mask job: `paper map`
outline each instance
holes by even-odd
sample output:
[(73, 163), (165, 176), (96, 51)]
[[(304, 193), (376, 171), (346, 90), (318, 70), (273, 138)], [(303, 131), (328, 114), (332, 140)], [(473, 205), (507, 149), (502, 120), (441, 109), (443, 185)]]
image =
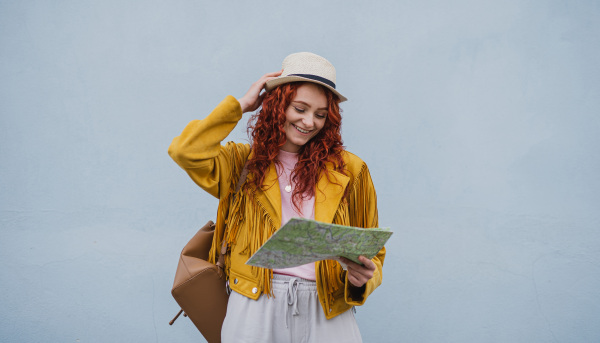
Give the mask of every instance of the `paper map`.
[(319, 222), (314, 220), (298, 218), (293, 218), (272, 235), (246, 263), (253, 266), (274, 269), (288, 268), (327, 259), (337, 260), (341, 256), (360, 264), (358, 257), (362, 255), (370, 259), (374, 257), (384, 245), (393, 233), (388, 228), (374, 228), (366, 229)]

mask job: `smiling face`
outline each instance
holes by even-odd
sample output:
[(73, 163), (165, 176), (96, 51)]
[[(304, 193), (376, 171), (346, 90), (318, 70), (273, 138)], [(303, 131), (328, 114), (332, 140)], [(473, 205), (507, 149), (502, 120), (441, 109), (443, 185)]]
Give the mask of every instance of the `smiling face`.
[(305, 83), (298, 87), (294, 97), (285, 112), (286, 120), (284, 127), (286, 135), (286, 141), (281, 148), (282, 150), (295, 153), (299, 152), (300, 148), (316, 135), (323, 127), (327, 119), (328, 107), (327, 98), (322, 88), (312, 83)]

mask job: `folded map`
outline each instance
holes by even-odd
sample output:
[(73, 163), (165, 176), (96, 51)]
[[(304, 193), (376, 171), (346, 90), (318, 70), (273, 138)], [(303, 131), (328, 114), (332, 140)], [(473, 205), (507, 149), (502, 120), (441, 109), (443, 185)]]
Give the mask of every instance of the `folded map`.
[(367, 229), (326, 223), (308, 219), (298, 218), (293, 218), (272, 235), (246, 263), (253, 266), (274, 269), (288, 268), (327, 259), (338, 260), (341, 256), (360, 264), (358, 257), (362, 255), (370, 259), (374, 257), (392, 235), (392, 231), (386, 228), (371, 228)]

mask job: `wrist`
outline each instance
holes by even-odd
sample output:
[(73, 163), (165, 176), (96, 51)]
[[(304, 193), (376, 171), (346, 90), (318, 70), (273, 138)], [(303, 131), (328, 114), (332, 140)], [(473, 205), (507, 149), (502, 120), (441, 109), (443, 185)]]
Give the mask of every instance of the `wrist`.
[(242, 108), (242, 113), (248, 112), (247, 111), (248, 106), (247, 104), (244, 100), (243, 98), (239, 98), (241, 99), (237, 99), (239, 104), (240, 104), (241, 110)]

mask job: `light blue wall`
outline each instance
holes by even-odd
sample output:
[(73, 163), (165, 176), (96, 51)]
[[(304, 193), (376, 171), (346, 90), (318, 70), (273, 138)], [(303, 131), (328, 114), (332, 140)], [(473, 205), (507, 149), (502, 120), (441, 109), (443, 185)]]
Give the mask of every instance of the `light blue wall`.
[[(171, 328), (167, 323), (179, 308), (169, 294), (180, 248), (201, 224), (216, 214), (216, 200), (199, 190), (167, 156), (167, 146), (189, 120), (205, 116), (226, 94), (241, 96), (262, 73), (278, 70), (282, 59), (291, 52), (310, 51), (326, 56), (337, 68), (339, 89), (351, 100), (343, 105), (345, 145), (369, 163), (379, 196), (380, 224), (394, 229), (384, 270), (384, 284), (356, 314), (365, 342), (600, 342), (600, 49), (600, 5), (598, 1), (235, 1), (3, 1), (0, 9), (0, 340), (8, 342), (189, 342), (202, 340), (188, 319), (181, 319)], [(238, 125), (231, 139), (246, 140), (245, 125)]]

